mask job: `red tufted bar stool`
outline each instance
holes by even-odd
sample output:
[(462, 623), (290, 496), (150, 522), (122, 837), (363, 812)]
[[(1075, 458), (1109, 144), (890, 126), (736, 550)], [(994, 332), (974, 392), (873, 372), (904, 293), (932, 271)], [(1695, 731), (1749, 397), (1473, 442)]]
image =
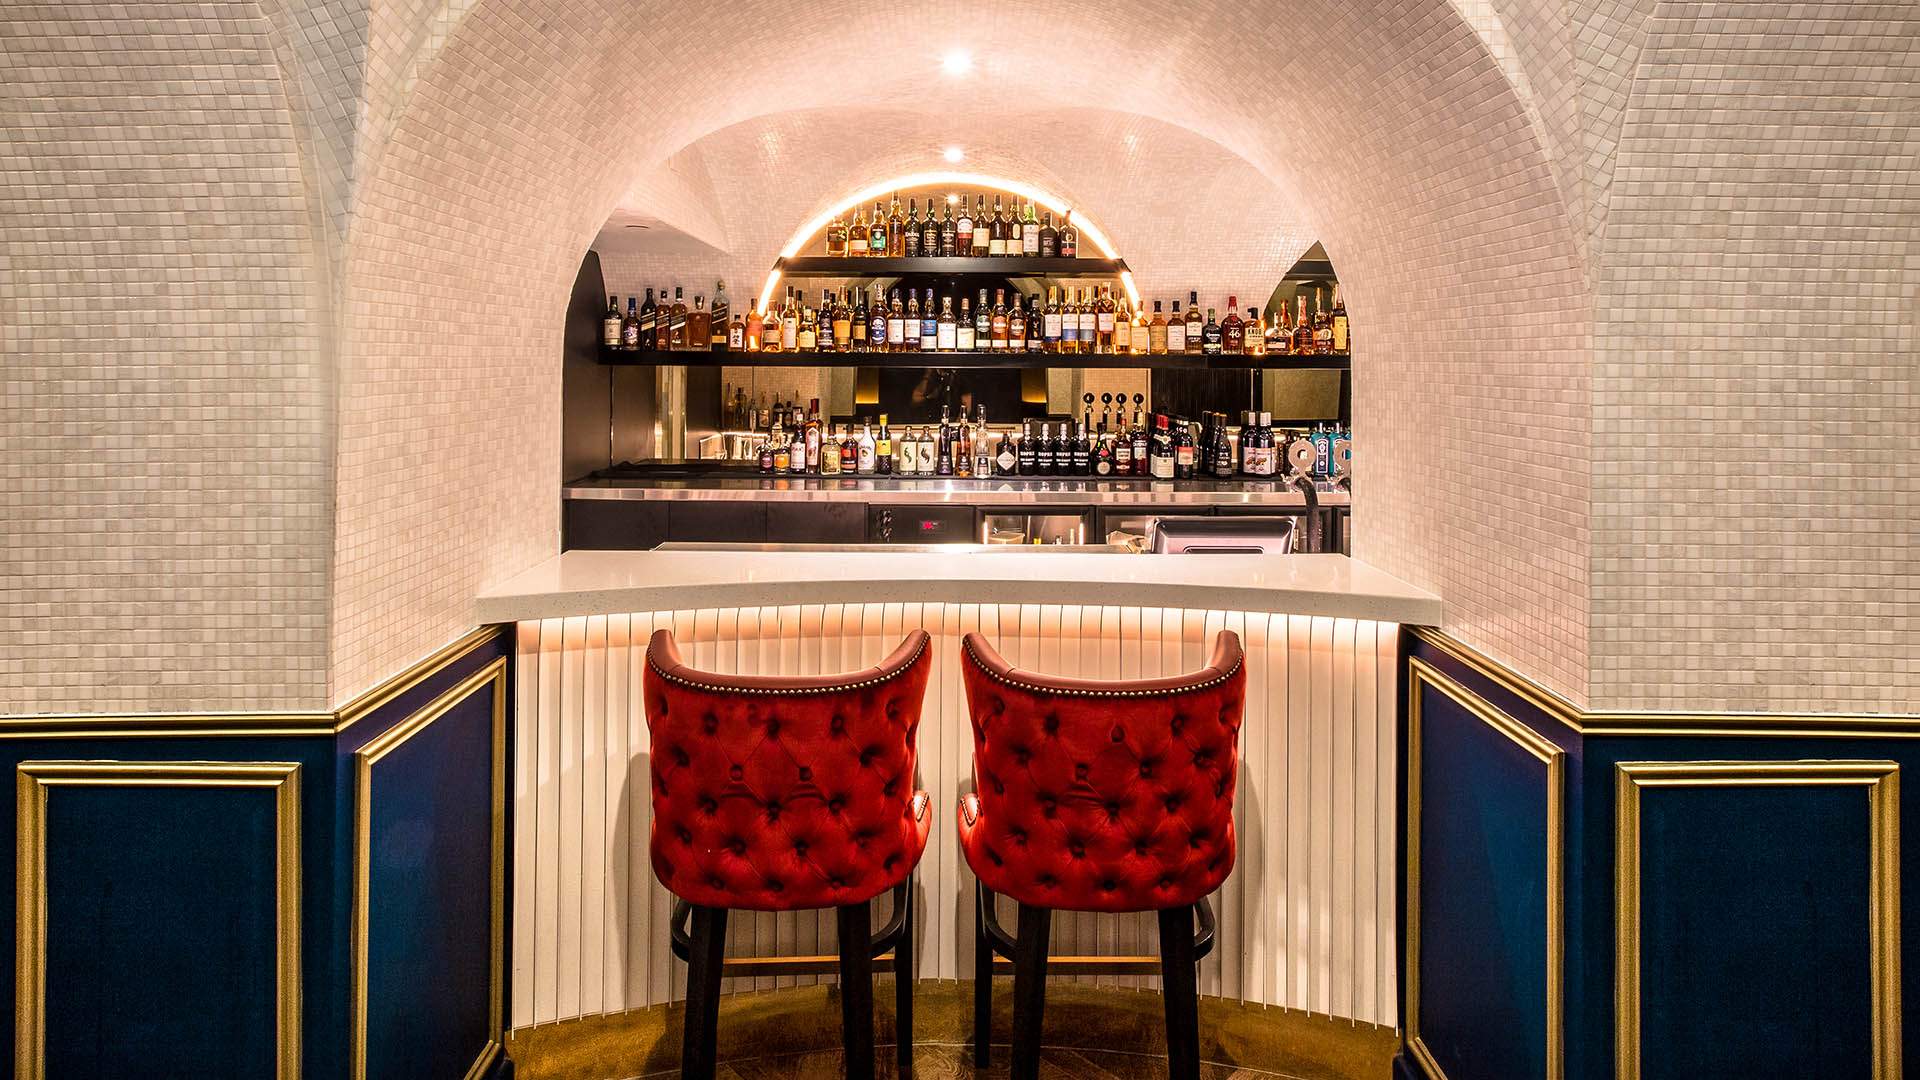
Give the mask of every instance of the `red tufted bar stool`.
[[(875, 1068), (871, 978), (874, 959), (892, 947), (896, 979), (900, 1076), (911, 1076), (913, 971), (910, 879), (926, 845), (930, 823), (927, 794), (915, 789), (916, 734), (931, 661), (927, 633), (916, 630), (879, 666), (855, 673), (808, 677), (755, 677), (701, 672), (683, 665), (670, 632), (661, 630), (649, 642), (644, 687), (651, 742), (653, 809), (650, 856), (657, 879), (680, 900), (674, 912), (673, 950), (690, 964), (681, 1075), (703, 1079), (714, 1076), (719, 986), (730, 967), (724, 949), (728, 910), (782, 911), (833, 907), (837, 914), (846, 1076), (870, 1079)], [(892, 890), (894, 914), (880, 934), (871, 933), (870, 900)]]
[[(1012, 1072), (1013, 1080), (1032, 1080), (1038, 1073), (1051, 911), (1058, 909), (1095, 912), (1157, 911), (1170, 1075), (1177, 1080), (1199, 1076), (1196, 964), (1213, 944), (1214, 920), (1207, 898), (1229, 875), (1235, 859), (1233, 808), (1245, 676), (1238, 636), (1222, 631), (1209, 666), (1189, 675), (1115, 683), (1055, 677), (1013, 669), (976, 633), (962, 639), (963, 671), (975, 741), (975, 791), (960, 800), (959, 823), (962, 850), (980, 885), (976, 911), (975, 1065), (987, 1065), (993, 953), (1013, 961), (1015, 990)], [(1017, 934), (1007, 935), (994, 912), (996, 892), (1019, 901)]]

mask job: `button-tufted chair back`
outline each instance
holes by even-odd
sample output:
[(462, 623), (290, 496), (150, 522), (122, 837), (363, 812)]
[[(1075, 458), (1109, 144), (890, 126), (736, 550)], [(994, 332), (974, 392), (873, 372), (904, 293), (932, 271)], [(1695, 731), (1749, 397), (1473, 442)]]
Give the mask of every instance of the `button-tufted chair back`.
[(761, 677), (705, 673), (684, 666), (669, 631), (661, 630), (649, 642), (643, 694), (650, 728), (653, 807), (651, 854), (655, 874), (671, 892), (697, 906), (762, 910), (821, 908), (862, 903), (907, 879), (925, 847), (930, 819), (925, 792), (915, 790), (916, 735), (930, 664), (927, 633), (916, 630), (879, 666), (850, 674), (809, 677)]
[(975, 792), (961, 800), (959, 834), (969, 863), (986, 888), (1038, 908), (1115, 912), (1169, 909), (1193, 904), (1217, 889), (1234, 866), (1235, 844), (1232, 816), (1245, 676), (1238, 636), (1221, 632), (1210, 665), (1195, 673), (1162, 679), (1110, 682), (1052, 677), (1011, 668), (978, 633), (963, 638), (963, 670), (975, 740)]

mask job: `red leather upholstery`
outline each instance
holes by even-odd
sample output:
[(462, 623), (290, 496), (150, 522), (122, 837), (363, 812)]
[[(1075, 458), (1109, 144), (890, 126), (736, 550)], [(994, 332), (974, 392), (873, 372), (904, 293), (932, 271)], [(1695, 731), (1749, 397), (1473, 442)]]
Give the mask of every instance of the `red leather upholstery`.
[(714, 675), (682, 665), (669, 631), (655, 633), (648, 648), (643, 694), (650, 728), (653, 805), (651, 852), (655, 874), (670, 891), (693, 904), (721, 908), (776, 910), (834, 907), (863, 902), (905, 880), (922, 856), (930, 826), (926, 793), (915, 790), (916, 733), (931, 661), (927, 633), (917, 630), (881, 665), (857, 673), (796, 679)]
[(1034, 907), (1107, 912), (1154, 910), (1190, 905), (1216, 890), (1234, 866), (1235, 838), (1232, 816), (1245, 677), (1239, 640), (1230, 632), (1222, 632), (1211, 665), (1191, 675), (1145, 681), (1108, 683), (1048, 677), (1010, 668), (977, 633), (963, 639), (963, 670), (975, 739), (975, 793), (962, 798), (959, 826), (963, 852), (985, 887)]

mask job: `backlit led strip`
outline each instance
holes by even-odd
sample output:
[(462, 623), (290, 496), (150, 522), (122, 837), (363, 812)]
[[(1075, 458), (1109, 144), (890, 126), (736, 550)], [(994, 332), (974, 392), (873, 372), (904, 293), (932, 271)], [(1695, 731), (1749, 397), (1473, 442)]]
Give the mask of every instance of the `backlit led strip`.
[[(781, 250), (780, 259), (796, 257), (809, 240), (839, 216), (869, 201), (906, 188), (965, 186), (995, 189), (1028, 201), (1063, 217), (1071, 214), (1083, 240), (1091, 244), (1105, 259), (1119, 258), (1106, 234), (1082, 214), (1077, 214), (1071, 203), (1050, 193), (1023, 182), (996, 176), (956, 171), (934, 171), (907, 175), (869, 185), (846, 196), (801, 226)], [(759, 309), (764, 315), (783, 275), (777, 267), (769, 272), (760, 295), (763, 300)], [(1130, 271), (1121, 270), (1119, 277), (1131, 304), (1137, 308), (1140, 299)]]

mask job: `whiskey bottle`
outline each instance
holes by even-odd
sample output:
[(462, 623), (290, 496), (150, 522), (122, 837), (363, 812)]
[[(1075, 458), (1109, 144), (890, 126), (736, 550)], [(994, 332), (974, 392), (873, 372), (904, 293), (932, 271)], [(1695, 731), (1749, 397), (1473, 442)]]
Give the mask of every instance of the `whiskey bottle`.
[(691, 349), (712, 351), (712, 337), (711, 316), (706, 308), (704, 295), (697, 293), (693, 310), (688, 311), (686, 333), (687, 347)]
[(1070, 209), (1066, 214), (1064, 221), (1059, 233), (1059, 256), (1065, 258), (1076, 258), (1079, 232), (1072, 220), (1072, 213)]
[(1267, 329), (1257, 307), (1248, 307), (1244, 332), (1246, 352), (1251, 355), (1266, 355)]
[[(991, 348), (995, 350), (1003, 350), (1007, 348), (1009, 331), (1008, 315), (1005, 305), (1004, 289), (995, 289), (995, 305), (992, 310), (991, 336)], [(1004, 228), (1004, 223), (996, 220), (996, 225)]]
[(1204, 349), (1204, 327), (1197, 299), (1197, 291), (1191, 291), (1186, 326), (1186, 351), (1191, 354), (1200, 354)]
[(1134, 351), (1132, 335), (1133, 325), (1133, 312), (1123, 297), (1115, 297), (1116, 307), (1112, 340), (1112, 351), (1117, 354), (1127, 354)]
[[(716, 290), (709, 310), (710, 316), (710, 338), (706, 347), (716, 350), (727, 348), (727, 331), (732, 315), (730, 301), (725, 289), (724, 280), (716, 281)], [(695, 348), (702, 347), (696, 339)]]
[(1237, 355), (1245, 353), (1245, 326), (1237, 312), (1237, 296), (1229, 295), (1227, 315), (1221, 322), (1221, 351), (1227, 354)]
[(826, 228), (826, 256), (832, 258), (846, 258), (848, 238), (848, 229), (843, 219), (837, 214)]
[(667, 347), (672, 350), (681, 350), (687, 347), (687, 334), (686, 325), (688, 310), (684, 301), (683, 287), (676, 286), (674, 292), (674, 301), (669, 313), (668, 343)]
[(1134, 473), (1133, 452), (1133, 434), (1123, 421), (1119, 432), (1113, 437), (1111, 445), (1112, 474), (1118, 476), (1128, 476)]
[(899, 352), (904, 349), (905, 339), (905, 310), (901, 302), (898, 290), (894, 289), (891, 294), (884, 339), (887, 351)]
[(1202, 327), (1202, 352), (1207, 355), (1220, 355), (1223, 351), (1224, 346), (1223, 342), (1224, 334), (1222, 326), (1216, 319), (1216, 312), (1214, 308), (1208, 307), (1206, 320)]
[(909, 258), (920, 257), (923, 237), (916, 199), (909, 198), (909, 211), (904, 223), (902, 238), (902, 255)]
[(925, 219), (922, 224), (920, 249), (923, 257), (935, 257), (941, 254), (941, 246), (942, 228), (935, 216), (933, 203), (930, 199)]
[(637, 349), (641, 347), (641, 333), (642, 321), (635, 307), (635, 298), (629, 296), (626, 317), (621, 321), (617, 332), (616, 343), (626, 348)]
[(837, 305), (830, 290), (823, 290), (823, 299), (818, 313), (816, 343), (816, 350), (822, 352), (838, 351), (840, 338), (836, 336), (836, 320), (842, 328), (846, 324), (836, 310)]
[(1059, 253), (1059, 232), (1052, 223), (1051, 210), (1044, 214), (1039, 233), (1039, 256), (1048, 258), (1057, 257)]
[(954, 351), (957, 347), (957, 325), (952, 306), (952, 297), (943, 295), (940, 314), (937, 323), (935, 347), (937, 351), (946, 352)]
[(985, 257), (991, 253), (991, 224), (985, 212), (984, 194), (979, 194), (977, 198), (973, 221), (973, 242), (971, 254), (975, 257)]
[(1032, 257), (1040, 254), (1039, 236), (1040, 228), (1033, 203), (1030, 199), (1025, 205), (1024, 216), (1021, 223), (1022, 240), (1021, 253), (1025, 256)]
[(1333, 337), (1331, 315), (1322, 293), (1316, 288), (1315, 293), (1316, 314), (1314, 322), (1315, 355), (1328, 355), (1332, 353), (1332, 341)]
[(963, 296), (960, 301), (961, 307), (954, 327), (954, 350), (964, 352), (972, 351), (975, 347), (975, 328), (969, 299)]
[(1046, 303), (1042, 313), (1042, 340), (1046, 351), (1053, 353), (1063, 352), (1062, 339), (1062, 316), (1058, 298), (1058, 287), (1050, 285), (1048, 289)]
[(958, 240), (957, 225), (954, 218), (953, 202), (950, 200), (946, 205), (940, 226), (939, 256), (944, 257), (953, 257)]
[(1350, 352), (1350, 336), (1347, 312), (1341, 297), (1339, 285), (1335, 283), (1332, 287), (1331, 338), (1331, 351), (1336, 354), (1346, 354)]
[(1144, 414), (1140, 407), (1143, 403), (1143, 395), (1136, 393), (1134, 397), (1135, 411), (1131, 437), (1132, 451), (1133, 475), (1144, 476), (1150, 474), (1150, 433), (1145, 421)]
[(864, 206), (857, 210), (848, 232), (847, 253), (851, 258), (869, 255), (869, 229), (865, 216)]
[(920, 347), (925, 350), (932, 350), (936, 347), (938, 330), (938, 315), (934, 309), (934, 290), (930, 287), (925, 290), (925, 299), (921, 311)]
[(1312, 355), (1315, 349), (1313, 328), (1306, 309), (1306, 298), (1304, 293), (1297, 296), (1297, 319), (1291, 335), (1291, 352), (1296, 355)]
[[(978, 294), (978, 299), (974, 311), (975, 332), (974, 337), (974, 350), (983, 351), (992, 349), (992, 313), (987, 302), (987, 293), (985, 288), (980, 288)], [(976, 236), (983, 235), (983, 230), (976, 224)]]
[(963, 195), (958, 198), (959, 211), (955, 224), (955, 231), (953, 253), (960, 256), (969, 256), (973, 254), (973, 240), (974, 220)]
[(1007, 319), (1007, 348), (1014, 351), (1024, 351), (1026, 347), (1027, 329), (1027, 322), (1022, 303), (1022, 296), (1016, 294)]
[(1148, 328), (1149, 352), (1153, 355), (1163, 355), (1169, 352), (1169, 324), (1162, 310), (1162, 301), (1156, 299), (1153, 303), (1153, 316)]
[(1037, 293), (1028, 299), (1026, 320), (1027, 326), (1026, 351), (1033, 353), (1044, 353), (1046, 346), (1044, 338), (1045, 317), (1040, 295)]
[(1063, 291), (1063, 298), (1059, 310), (1060, 321), (1058, 351), (1063, 354), (1072, 355), (1080, 353), (1078, 312), (1073, 300), (1073, 289), (1067, 286)]
[(875, 200), (873, 218), (870, 228), (868, 252), (870, 256), (885, 256), (891, 253), (891, 242), (888, 230), (888, 224), (884, 216), (881, 201)]
[(802, 304), (797, 318), (795, 351), (804, 352), (813, 352), (818, 350), (818, 326), (816, 312), (810, 307)]
[(772, 448), (771, 471), (777, 475), (786, 475), (791, 469), (791, 441), (776, 421), (769, 431), (767, 439)]
[(645, 290), (645, 299), (639, 310), (637, 326), (637, 337), (627, 344), (636, 348), (657, 348), (659, 312), (655, 302), (653, 289), (649, 288)]
[(893, 257), (902, 257), (904, 253), (904, 242), (905, 220), (902, 214), (898, 197), (895, 192), (890, 206), (888, 224), (888, 247), (886, 253)]
[[(619, 309), (617, 295), (609, 295), (608, 306), (603, 318), (603, 328), (602, 345), (616, 348), (622, 344), (624, 320)], [(629, 301), (631, 307), (633, 300), (630, 296)]]
[(918, 351), (921, 347), (921, 336), (922, 320), (918, 294), (915, 290), (909, 289), (907, 306), (904, 313), (902, 351)]
[(747, 344), (746, 323), (739, 311), (735, 311), (728, 325), (725, 345), (726, 351), (737, 352), (746, 351)]
[(1098, 326), (1097, 305), (1089, 289), (1084, 288), (1079, 290), (1079, 299), (1075, 306), (1078, 322), (1076, 341), (1080, 353), (1091, 354), (1097, 351)]
[(996, 194), (994, 209), (989, 228), (989, 244), (988, 255), (995, 257), (1003, 257), (1009, 254), (1007, 244), (1009, 233), (1008, 223), (1003, 214), (1001, 195)]
[(1187, 352), (1186, 331), (1187, 325), (1180, 309), (1180, 300), (1172, 300), (1172, 312), (1167, 321), (1166, 340), (1166, 352), (1173, 354), (1181, 354)]
[(1100, 293), (1096, 308), (1096, 336), (1094, 352), (1111, 353), (1117, 351), (1115, 342), (1116, 310), (1115, 303), (1108, 286), (1102, 285), (1100, 289)]
[(848, 351), (866, 351), (868, 346), (869, 314), (867, 303), (867, 290), (863, 288), (857, 292), (849, 312), (849, 334), (846, 347)]

